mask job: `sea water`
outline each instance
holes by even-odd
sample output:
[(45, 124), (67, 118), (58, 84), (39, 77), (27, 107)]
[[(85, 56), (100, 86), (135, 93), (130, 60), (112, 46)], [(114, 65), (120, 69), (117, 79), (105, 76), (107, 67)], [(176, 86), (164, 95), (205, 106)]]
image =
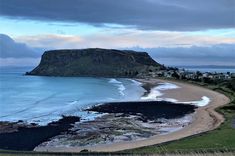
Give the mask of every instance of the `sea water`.
[(183, 68), (189, 71), (195, 72), (198, 71), (205, 73), (206, 72), (216, 73), (214, 72), (219, 73), (225, 73), (229, 72), (231, 73), (235, 73), (235, 68), (233, 66), (229, 67), (199, 67), (195, 66), (195, 67), (193, 66), (189, 67), (185, 66), (185, 67), (183, 66), (178, 68), (182, 69)]
[(52, 121), (59, 120), (63, 115), (72, 116), (79, 116), (84, 121), (93, 119), (104, 114), (100, 114), (85, 111), (85, 109), (98, 104), (102, 104), (108, 102), (137, 101), (167, 101), (177, 103), (193, 104), (200, 107), (207, 105), (210, 101), (209, 97), (204, 96), (198, 101), (193, 101), (181, 102), (175, 99), (169, 98), (162, 98), (164, 90), (176, 89), (181, 88), (173, 83), (160, 83), (152, 89), (149, 94), (144, 96), (145, 90), (141, 87), (141, 83), (131, 79), (119, 78), (102, 78), (80, 77), (58, 77), (36, 76), (25, 76), (24, 73), (33, 69), (29, 67), (19, 68), (0, 67), (0, 121), (17, 121), (22, 120), (26, 122), (44, 125)]
[(133, 80), (129, 79), (100, 78), (80, 77), (57, 77), (35, 76), (25, 76), (24, 73), (33, 69), (29, 67), (20, 68), (0, 67), (0, 121), (13, 121), (24, 120), (22, 121), (37, 123), (43, 125), (56, 120), (60, 119), (62, 115), (74, 115), (81, 116), (83, 120), (88, 120), (97, 116), (98, 114), (89, 113), (83, 110), (85, 109), (99, 103), (120, 101), (135, 101), (139, 100), (145, 91), (141, 86), (141, 84)]

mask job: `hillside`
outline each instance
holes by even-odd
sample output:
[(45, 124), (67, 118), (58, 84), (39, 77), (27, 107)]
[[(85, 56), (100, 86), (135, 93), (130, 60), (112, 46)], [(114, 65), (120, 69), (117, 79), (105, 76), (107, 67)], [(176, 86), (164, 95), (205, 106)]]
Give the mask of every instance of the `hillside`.
[(153, 60), (146, 52), (139, 52), (124, 50), (102, 49), (94, 48), (96, 49), (67, 50), (58, 50), (46, 51), (42, 56), (40, 64), (34, 69), (30, 72), (27, 72), (26, 75), (56, 76), (85, 76), (108, 77), (140, 77), (146, 75), (149, 71), (156, 70), (160, 69), (162, 66), (158, 63)]

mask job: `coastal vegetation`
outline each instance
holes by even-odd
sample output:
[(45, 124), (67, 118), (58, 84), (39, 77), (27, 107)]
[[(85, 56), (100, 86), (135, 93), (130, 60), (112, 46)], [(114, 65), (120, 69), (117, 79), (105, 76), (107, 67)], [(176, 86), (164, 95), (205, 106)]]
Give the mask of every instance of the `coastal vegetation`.
[(197, 152), (186, 153), (182, 152), (173, 153), (151, 154), (139, 154), (121, 153), (57, 153), (35, 152), (18, 152), (2, 151), (0, 154), (0, 156), (16, 156), (14, 155), (21, 156), (95, 156), (99, 155), (108, 156), (112, 155), (113, 156), (141, 156), (145, 155), (152, 156), (234, 156), (234, 152), (230, 151), (214, 151), (209, 153), (205, 151)]

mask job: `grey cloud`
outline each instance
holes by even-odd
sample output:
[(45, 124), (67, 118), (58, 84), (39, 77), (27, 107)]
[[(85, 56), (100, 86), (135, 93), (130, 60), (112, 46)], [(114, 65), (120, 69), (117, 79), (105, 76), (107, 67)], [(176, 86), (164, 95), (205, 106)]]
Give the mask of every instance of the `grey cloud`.
[(40, 55), (31, 48), (29, 48), (26, 44), (20, 43), (15, 42), (15, 41), (8, 36), (3, 34), (0, 34), (0, 58), (36, 58), (40, 56)]
[(235, 65), (235, 44), (217, 44), (219, 45), (214, 45), (207, 47), (191, 46), (193, 47), (183, 47), (167, 48), (163, 47), (157, 48), (149, 48), (145, 49), (141, 48), (133, 48), (140, 51), (147, 51), (152, 57), (158, 61), (163, 64), (170, 65)]
[(128, 0), (126, 1), (122, 0), (118, 1), (108, 0), (51, 0), (1, 0), (0, 7), (0, 15), (5, 17), (25, 19), (70, 22), (83, 22), (95, 25), (101, 25), (107, 23), (126, 25), (134, 25), (141, 29), (170, 30), (184, 31), (197, 30), (216, 28), (233, 28), (235, 25), (235, 0), (183, 0), (179, 1), (165, 0)]

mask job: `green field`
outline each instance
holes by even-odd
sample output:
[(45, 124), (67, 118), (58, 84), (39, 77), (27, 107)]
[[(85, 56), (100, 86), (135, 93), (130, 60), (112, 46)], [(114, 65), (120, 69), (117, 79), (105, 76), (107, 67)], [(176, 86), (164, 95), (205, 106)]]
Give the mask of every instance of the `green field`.
[(152, 156), (234, 156), (234, 152), (226, 152), (222, 151), (224, 152), (210, 152), (212, 153), (203, 152), (185, 153), (177, 153), (153, 154), (125, 154), (107, 153), (35, 153), (29, 152), (25, 153), (19, 152), (21, 153), (0, 153), (0, 156), (16, 156), (14, 155), (21, 156), (84, 156), (94, 156), (98, 155), (111, 156), (109, 155), (116, 156), (141, 156), (145, 155)]

